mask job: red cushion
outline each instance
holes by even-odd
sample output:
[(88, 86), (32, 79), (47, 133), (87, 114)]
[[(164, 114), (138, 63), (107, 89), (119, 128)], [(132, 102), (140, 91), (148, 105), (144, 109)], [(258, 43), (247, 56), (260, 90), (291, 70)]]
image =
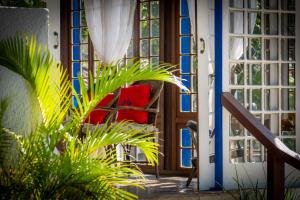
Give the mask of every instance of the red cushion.
[[(118, 106), (128, 106), (145, 107), (149, 102), (150, 98), (151, 86), (148, 84), (139, 84), (141, 85), (136, 85), (130, 86), (126, 88), (121, 88), (120, 92), (120, 96), (117, 103)], [(148, 112), (143, 111), (129, 110), (119, 110), (117, 114), (117, 121), (127, 120), (136, 122), (137, 123), (145, 124), (148, 123)]]
[[(96, 111), (92, 111), (89, 116), (85, 121), (86, 123), (95, 124), (100, 124), (104, 123), (104, 121), (106, 117), (109, 112), (101, 110), (94, 110)], [(106, 106), (113, 100), (114, 96), (114, 94), (109, 94), (96, 105), (98, 106)]]

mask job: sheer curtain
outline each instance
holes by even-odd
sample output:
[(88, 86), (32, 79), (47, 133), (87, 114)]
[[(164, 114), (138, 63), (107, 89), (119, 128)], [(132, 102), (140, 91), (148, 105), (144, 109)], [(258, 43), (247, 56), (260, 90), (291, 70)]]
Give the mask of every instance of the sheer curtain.
[(103, 63), (109, 63), (114, 62), (122, 58), (125, 54), (130, 42), (132, 35), (134, 19), (134, 15), (136, 6), (136, 0), (85, 0), (84, 2), (89, 33), (95, 49), (95, 53), (98, 57)]
[(195, 0), (187, 0), (188, 5), (189, 15), (191, 23), (191, 31), (194, 36), (195, 40), (196, 39), (195, 34), (195, 29), (196, 25), (194, 24), (196, 23), (195, 16), (196, 18), (195, 13)]

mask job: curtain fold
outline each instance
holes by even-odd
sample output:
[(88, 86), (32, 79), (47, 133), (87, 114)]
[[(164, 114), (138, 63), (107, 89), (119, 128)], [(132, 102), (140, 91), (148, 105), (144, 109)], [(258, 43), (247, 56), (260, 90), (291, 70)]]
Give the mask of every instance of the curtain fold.
[[(195, 7), (196, 3), (194, 2), (197, 0), (187, 0), (188, 6), (189, 14), (191, 25), (191, 33), (195, 36), (196, 18), (195, 13), (196, 8), (195, 10)], [(195, 38), (197, 37), (193, 37)]]
[(84, 2), (87, 22), (89, 34), (94, 46), (96, 56), (104, 63), (111, 63), (116, 61), (120, 59), (124, 56), (129, 45), (132, 36), (135, 10), (136, 6), (136, 0), (85, 0)]

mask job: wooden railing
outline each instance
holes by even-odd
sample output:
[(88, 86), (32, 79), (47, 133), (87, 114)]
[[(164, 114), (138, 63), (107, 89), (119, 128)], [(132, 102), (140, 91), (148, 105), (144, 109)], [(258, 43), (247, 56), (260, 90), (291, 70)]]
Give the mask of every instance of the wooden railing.
[(222, 95), (222, 105), (243, 125), (246, 129), (250, 131), (253, 136), (267, 149), (267, 199), (272, 200), (280, 200), (284, 199), (284, 182), (285, 178), (284, 171), (284, 166), (286, 162), (300, 171), (300, 155), (291, 150), (282, 143), (280, 139), (275, 137), (270, 130), (266, 128), (263, 124), (242, 105), (228, 92), (224, 92)]

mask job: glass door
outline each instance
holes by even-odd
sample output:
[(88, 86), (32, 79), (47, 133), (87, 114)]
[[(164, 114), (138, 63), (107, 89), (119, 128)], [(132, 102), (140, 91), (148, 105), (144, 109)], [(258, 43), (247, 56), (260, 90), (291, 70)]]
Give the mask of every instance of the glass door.
[[(298, 33), (296, 33), (296, 26), (299, 22), (296, 17), (296, 12), (299, 8), (295, 1), (287, 0), (225, 0), (223, 6), (224, 12), (223, 17), (224, 21), (223, 50), (224, 54), (223, 71), (223, 90), (228, 91), (260, 121), (285, 143), (287, 147), (295, 151), (297, 146), (297, 135), (299, 135), (296, 126), (297, 107), (296, 98), (298, 85), (296, 81), (297, 67), (296, 48), (298, 41)], [(263, 172), (266, 171), (265, 160), (266, 162), (266, 149), (252, 136), (250, 131), (246, 130), (238, 121), (227, 112), (225, 112), (223, 120), (224, 128), (223, 132), (224, 138), (224, 185), (232, 185), (235, 167), (237, 167), (240, 177), (243, 177), (245, 182), (250, 182), (246, 175), (248, 173), (253, 181), (259, 180), (259, 184), (264, 184), (265, 181)]]

